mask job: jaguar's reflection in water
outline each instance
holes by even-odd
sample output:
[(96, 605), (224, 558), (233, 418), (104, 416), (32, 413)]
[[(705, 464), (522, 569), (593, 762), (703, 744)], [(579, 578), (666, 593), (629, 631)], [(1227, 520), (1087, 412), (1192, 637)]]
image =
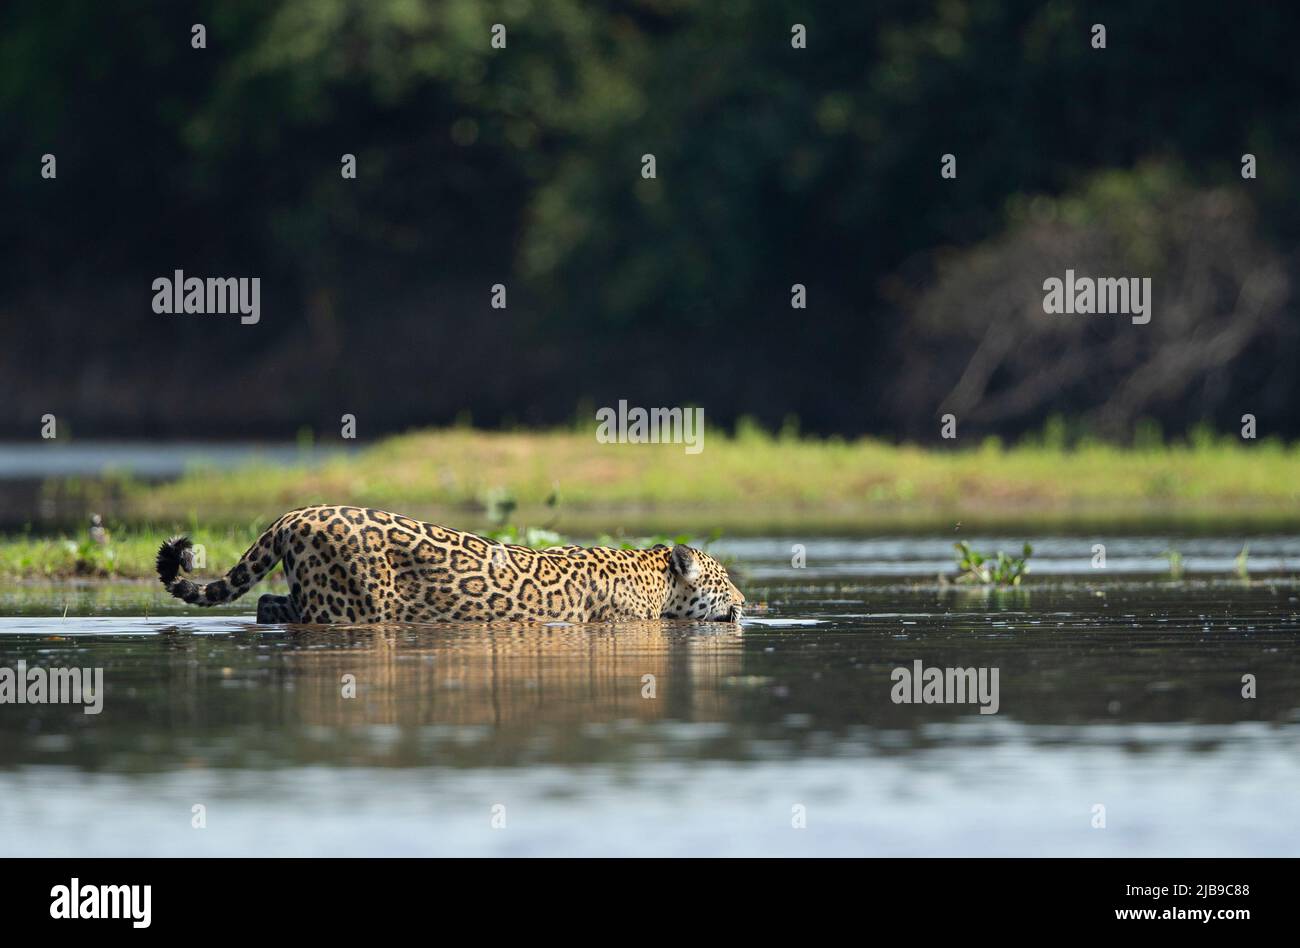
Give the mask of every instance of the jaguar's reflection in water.
[(353, 724), (538, 726), (549, 722), (579, 724), (625, 720), (727, 720), (733, 691), (721, 685), (741, 675), (741, 635), (733, 624), (660, 621), (617, 624), (457, 623), (407, 625), (287, 626), (278, 634), (256, 633), (258, 639), (275, 641), (279, 672), (293, 692), (293, 712), (304, 724), (337, 727)]

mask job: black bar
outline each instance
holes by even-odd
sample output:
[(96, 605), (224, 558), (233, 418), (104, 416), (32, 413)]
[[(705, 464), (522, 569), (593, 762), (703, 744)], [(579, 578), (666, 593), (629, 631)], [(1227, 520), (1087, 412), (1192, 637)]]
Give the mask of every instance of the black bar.
[[(867, 932), (912, 919), (930, 935), (944, 931), (975, 933), (1130, 931), (1146, 936), (1206, 931), (1230, 938), (1258, 923), (1276, 927), (1292, 915), (1292, 861), (1279, 859), (1135, 859), (659, 860), (551, 860), (307, 859), (234, 859), (79, 859), (9, 860), (4, 863), (4, 922), (7, 933), (33, 929), (132, 934), (142, 931), (210, 935), (373, 933), (375, 923), (455, 929), (463, 925), (489, 928), (495, 937), (517, 923), (524, 934), (588, 927), (598, 920), (634, 930), (699, 915), (726, 929), (763, 931), (773, 922), (833, 924)], [(51, 918), (55, 888), (76, 878), (84, 901), (87, 886), (149, 885), (149, 927), (136, 929), (132, 919)]]

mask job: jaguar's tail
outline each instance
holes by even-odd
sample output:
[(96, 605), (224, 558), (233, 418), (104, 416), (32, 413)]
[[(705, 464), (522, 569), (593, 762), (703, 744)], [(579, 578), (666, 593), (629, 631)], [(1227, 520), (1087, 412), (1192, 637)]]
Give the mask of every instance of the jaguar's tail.
[(232, 601), (240, 597), (265, 577), (280, 560), (283, 554), (279, 532), (281, 521), (277, 521), (260, 536), (224, 578), (209, 583), (195, 583), (180, 575), (181, 571), (191, 572), (194, 566), (192, 544), (187, 536), (176, 536), (164, 542), (158, 551), (156, 565), (160, 580), (170, 593), (188, 603), (203, 606), (210, 606)]

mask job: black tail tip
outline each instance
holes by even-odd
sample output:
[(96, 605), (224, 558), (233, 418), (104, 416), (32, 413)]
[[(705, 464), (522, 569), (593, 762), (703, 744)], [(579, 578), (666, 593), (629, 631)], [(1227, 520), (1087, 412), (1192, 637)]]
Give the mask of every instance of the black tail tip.
[(170, 538), (161, 545), (156, 558), (156, 568), (162, 585), (170, 587), (182, 568), (189, 572), (192, 564), (192, 560), (189, 551), (192, 545), (190, 539), (183, 535)]

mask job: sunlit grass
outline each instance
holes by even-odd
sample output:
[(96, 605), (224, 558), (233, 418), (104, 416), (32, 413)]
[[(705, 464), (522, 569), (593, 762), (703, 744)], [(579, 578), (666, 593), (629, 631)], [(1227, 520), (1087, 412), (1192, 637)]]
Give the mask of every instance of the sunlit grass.
[(1275, 441), (1244, 442), (1230, 437), (1134, 448), (1087, 442), (1069, 449), (1037, 442), (1004, 447), (993, 439), (973, 449), (940, 450), (878, 441), (781, 437), (744, 425), (733, 437), (710, 432), (701, 454), (687, 455), (681, 445), (601, 445), (590, 435), (571, 432), (491, 433), (459, 428), (412, 433), (388, 439), (353, 457), (333, 460), (317, 468), (260, 466), (233, 473), (193, 473), (165, 487), (128, 487), (131, 513), (147, 517), (201, 517), (215, 508), (264, 515), (315, 502), (481, 509), (493, 493), (507, 492), (521, 509), (534, 509), (557, 497), (559, 509), (704, 508), (746, 504), (798, 509), (859, 509), (897, 506), (974, 510), (986, 505), (1047, 508), (1072, 505), (1159, 504), (1195, 508), (1266, 503), (1293, 509), (1300, 497), (1300, 448)]
[[(125, 530), (119, 527), (111, 530), (108, 542), (103, 545), (72, 536), (40, 537), (23, 536), (0, 538), (0, 577), (29, 579), (81, 577), (90, 578), (141, 578), (155, 576), (154, 562), (160, 544), (168, 533), (147, 528)], [(203, 547), (208, 567), (201, 572), (218, 573), (230, 568), (258, 536), (258, 527), (199, 530), (191, 531), (192, 540)]]
[(1094, 527), (1113, 515), (1139, 520), (1157, 513), (1182, 526), (1207, 527), (1246, 515), (1270, 523), (1295, 523), (1300, 516), (1300, 447), (1275, 440), (1247, 441), (1199, 432), (1188, 442), (1165, 443), (1147, 435), (1134, 448), (1087, 441), (1064, 444), (1058, 430), (1011, 447), (991, 439), (974, 448), (944, 450), (867, 439), (803, 438), (742, 424), (733, 435), (710, 432), (700, 454), (687, 454), (681, 445), (602, 445), (588, 432), (482, 432), (463, 427), (410, 433), (384, 440), (367, 450), (319, 465), (253, 466), (228, 473), (196, 470), (167, 485), (149, 485), (120, 478), (111, 543), (100, 546), (81, 536), (0, 538), (0, 577), (151, 577), (157, 545), (168, 534), (185, 531), (208, 549), (207, 573), (225, 571), (268, 524), (288, 509), (316, 503), (377, 506), (538, 545), (570, 538), (595, 538), (614, 544), (650, 542), (646, 534), (704, 536), (773, 530), (878, 532), (889, 528), (998, 522), (1040, 532), (1068, 524)]

